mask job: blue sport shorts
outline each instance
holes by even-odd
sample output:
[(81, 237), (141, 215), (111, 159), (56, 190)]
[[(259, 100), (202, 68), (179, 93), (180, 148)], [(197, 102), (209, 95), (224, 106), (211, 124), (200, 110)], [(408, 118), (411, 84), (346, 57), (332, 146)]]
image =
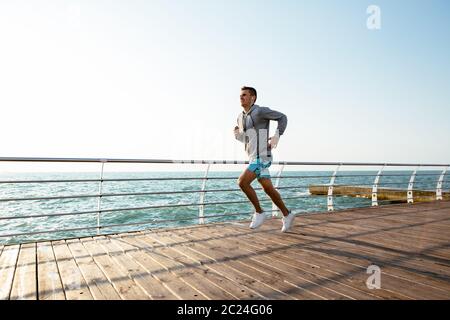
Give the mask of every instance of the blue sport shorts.
[(268, 169), (271, 165), (271, 161), (265, 162), (261, 161), (259, 157), (255, 159), (255, 160), (251, 162), (247, 168), (250, 171), (255, 173), (257, 177), (257, 179), (264, 178), (269, 178), (270, 180), (270, 173)]

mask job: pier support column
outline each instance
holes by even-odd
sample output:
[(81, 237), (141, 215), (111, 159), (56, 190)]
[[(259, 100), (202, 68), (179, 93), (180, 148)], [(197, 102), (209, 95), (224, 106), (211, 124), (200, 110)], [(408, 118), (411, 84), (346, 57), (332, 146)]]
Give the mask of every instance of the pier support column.
[(442, 188), (443, 180), (445, 176), (448, 169), (448, 167), (446, 167), (442, 172), (439, 178), (436, 189), (436, 200), (442, 200)]
[(102, 194), (103, 184), (104, 170), (104, 166), (107, 161), (108, 160), (101, 160), (102, 165), (101, 166), (101, 175), (100, 180), (98, 197), (97, 210), (97, 235), (100, 235), (100, 222), (101, 206)]
[(204, 203), (205, 193), (204, 191), (206, 187), (206, 184), (210, 167), (211, 164), (209, 162), (206, 168), (204, 177), (201, 190), (202, 191), (200, 194), (200, 202), (198, 203), (202, 204), (199, 206), (199, 224), (203, 224), (205, 223), (204, 214)]
[(417, 167), (412, 174), (408, 185), (407, 198), (407, 203), (413, 203), (413, 192), (414, 182), (417, 172), (419, 168), (420, 167)]
[(334, 211), (333, 200), (333, 189), (336, 177), (339, 170), (342, 164), (339, 164), (331, 177), (328, 189), (327, 205), (328, 211)]
[(377, 198), (378, 188), (379, 181), (385, 166), (386, 166), (386, 164), (382, 166), (382, 167), (378, 172), (378, 173), (374, 181), (373, 187), (372, 190), (372, 206), (378, 206), (378, 202)]

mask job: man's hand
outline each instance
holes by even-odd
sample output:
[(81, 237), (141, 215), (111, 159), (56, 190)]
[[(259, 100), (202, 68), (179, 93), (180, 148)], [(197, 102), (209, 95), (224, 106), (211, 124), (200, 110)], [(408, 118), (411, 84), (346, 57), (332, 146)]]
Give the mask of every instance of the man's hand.
[(236, 137), (239, 133), (239, 127), (237, 126), (235, 126), (234, 130), (234, 134)]
[(275, 149), (276, 148), (279, 141), (279, 137), (278, 135), (274, 135), (274, 136), (269, 138), (269, 146), (271, 149)]

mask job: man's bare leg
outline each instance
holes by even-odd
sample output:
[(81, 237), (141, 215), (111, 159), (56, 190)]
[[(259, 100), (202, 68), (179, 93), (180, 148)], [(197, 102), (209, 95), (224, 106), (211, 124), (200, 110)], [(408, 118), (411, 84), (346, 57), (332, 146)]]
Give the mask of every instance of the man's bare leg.
[(241, 189), (246, 195), (253, 205), (257, 213), (262, 213), (263, 211), (260, 205), (257, 195), (255, 191), (251, 186), (252, 181), (256, 178), (256, 174), (246, 169), (241, 175), (238, 180), (238, 184)]
[(281, 210), (282, 214), (286, 217), (289, 213), (289, 212), (284, 203), (279, 193), (272, 184), (271, 179), (267, 178), (260, 178), (258, 181), (262, 186), (266, 194), (270, 197), (277, 207)]

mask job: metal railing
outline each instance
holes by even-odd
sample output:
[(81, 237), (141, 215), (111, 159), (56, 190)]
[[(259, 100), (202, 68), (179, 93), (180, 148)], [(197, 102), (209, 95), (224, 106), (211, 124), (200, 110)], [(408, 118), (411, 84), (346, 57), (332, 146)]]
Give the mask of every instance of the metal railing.
[[(98, 235), (107, 234), (104, 230), (120, 227), (141, 226), (197, 220), (200, 225), (218, 218), (237, 217), (248, 219), (251, 212), (236, 212), (231, 208), (222, 213), (210, 215), (205, 214), (205, 207), (223, 205), (227, 206), (249, 204), (247, 199), (232, 201), (205, 201), (207, 194), (236, 192), (243, 195), (238, 186), (207, 189), (207, 181), (218, 181), (237, 180), (238, 176), (212, 176), (209, 171), (213, 165), (244, 165), (249, 161), (205, 160), (118, 159), (72, 158), (34, 158), (0, 157), (0, 162), (65, 163), (97, 163), (101, 165), (99, 179), (6, 179), (0, 179), (0, 205), (16, 204), (26, 202), (39, 203), (56, 200), (96, 199), (96, 208), (92, 210), (44, 213), (24, 215), (17, 211), (10, 215), (0, 211), (0, 226), (7, 221), (30, 221), (30, 219), (96, 215), (96, 224), (82, 227), (42, 230), (34, 230), (23, 232), (13, 232), (0, 233), (0, 240), (26, 242), (19, 238), (60, 233), (63, 239), (66, 232), (91, 231)], [(340, 196), (333, 192), (338, 185), (337, 181), (343, 179), (360, 179), (354, 184), (345, 184), (345, 186), (371, 187), (371, 199), (362, 206), (373, 206), (398, 201), (414, 203), (414, 192), (423, 190), (417, 185), (427, 185), (429, 190), (432, 182), (436, 200), (442, 200), (445, 183), (450, 182), (445, 179), (450, 164), (367, 163), (321, 162), (294, 162), (282, 161), (272, 163), (281, 167), (275, 177), (274, 187), (281, 192), (308, 189), (311, 185), (302, 182), (319, 178), (330, 182), (320, 184), (327, 187), (325, 210), (314, 210), (331, 212), (342, 209), (347, 209), (348, 205), (342, 208), (337, 207), (335, 199)], [(184, 165), (207, 165), (202, 177), (179, 177), (115, 178), (105, 178), (105, 165), (115, 163), (138, 164), (162, 164), (177, 165), (177, 171)], [(70, 184), (87, 183), (98, 184), (97, 193), (61, 195), (50, 195), (7, 197), (1, 197), (2, 188), (12, 184), (21, 185), (44, 184), (59, 183)], [(136, 222), (124, 221), (120, 223), (101, 224), (107, 214), (182, 207), (189, 208), (198, 208), (198, 215), (194, 217), (180, 217), (173, 219), (146, 219)], [(140, 192), (128, 192), (114, 193), (104, 192), (105, 183), (118, 182), (157, 182), (196, 181), (202, 182), (199, 189)], [(104, 208), (104, 198), (131, 197), (173, 196), (182, 194), (199, 195), (198, 200), (185, 203), (170, 203), (141, 206), (128, 206), (116, 208)], [(297, 203), (302, 199), (312, 199), (312, 194), (292, 195), (281, 195), (285, 201), (292, 201), (289, 207), (297, 213), (311, 210), (306, 203)], [(381, 186), (396, 186), (405, 192), (405, 197), (381, 201), (377, 198)], [(308, 174), (287, 174), (286, 167), (312, 167), (335, 167), (331, 174), (323, 174), (329, 171), (307, 171)], [(364, 168), (378, 168), (375, 174), (345, 170), (351, 167)], [(389, 172), (386, 168), (413, 168), (412, 173), (398, 172)], [(272, 210), (265, 210), (275, 216), (282, 215), (272, 202)], [(344, 195), (352, 197), (363, 196), (367, 193), (353, 192)], [(422, 184), (417, 182), (417, 177), (427, 177), (428, 181)], [(293, 185), (281, 186), (281, 181), (292, 181)], [(400, 180), (379, 183), (387, 178)], [(24, 222), (28, 229), (33, 227), (33, 223)], [(261, 202), (271, 202), (271, 199), (260, 199)], [(33, 241), (44, 240), (36, 236)], [(410, 179), (402, 182), (401, 177)], [(263, 188), (254, 188), (259, 192)], [(244, 166), (237, 168), (242, 171)]]

